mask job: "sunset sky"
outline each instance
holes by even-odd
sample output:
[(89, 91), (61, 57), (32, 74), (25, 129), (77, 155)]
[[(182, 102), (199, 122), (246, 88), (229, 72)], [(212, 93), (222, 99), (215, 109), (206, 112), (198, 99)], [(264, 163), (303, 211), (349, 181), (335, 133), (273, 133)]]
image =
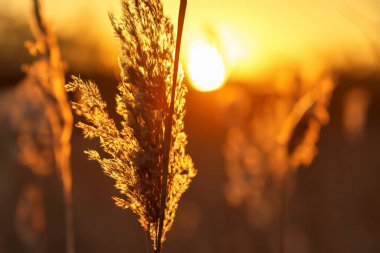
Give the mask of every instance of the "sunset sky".
[[(347, 61), (354, 65), (367, 67), (374, 64), (374, 56), (369, 41), (378, 39), (376, 32), (380, 33), (380, 4), (374, 0), (324, 0), (314, 1), (292, 0), (288, 1), (272, 0), (211, 0), (207, 1), (199, 0), (189, 0), (185, 26), (182, 56), (185, 61), (192, 46), (197, 43), (204, 42), (217, 47), (222, 56), (227, 69), (227, 74), (233, 79), (246, 81), (259, 79), (266, 76), (268, 72), (285, 66), (293, 65), (307, 72), (333, 67), (347, 67)], [(104, 1), (100, 0), (44, 0), (46, 12), (60, 34), (76, 32), (80, 29), (93, 34), (99, 44), (103, 45), (107, 54), (115, 57), (108, 57), (109, 61), (114, 62), (117, 52), (117, 41), (112, 33), (107, 15), (109, 11), (119, 12), (119, 0)], [(17, 15), (26, 15), (30, 6), (30, 0), (19, 0), (17, 1), (1, 1), (1, 4)], [(167, 12), (176, 21), (179, 1), (165, 0), (164, 5)], [(67, 30), (68, 25), (73, 28)]]
[[(380, 253), (380, 49), (380, 0), (0, 0), (0, 253), (71, 253), (75, 251), (82, 253), (127, 252), (201, 253), (286, 252), (309, 253)], [(162, 10), (147, 12), (141, 1), (161, 1), (176, 30), (180, 2), (188, 1), (179, 62), (173, 45), (166, 38), (175, 38), (158, 19), (151, 19), (150, 15), (162, 17)], [(119, 33), (129, 38), (118, 38), (109, 19), (110, 12), (126, 22)], [(131, 17), (122, 12), (122, 1), (141, 15)], [(159, 234), (165, 235), (174, 220), (173, 227), (166, 238), (163, 250), (155, 249), (163, 241)], [(155, 32), (141, 30), (147, 23)]]

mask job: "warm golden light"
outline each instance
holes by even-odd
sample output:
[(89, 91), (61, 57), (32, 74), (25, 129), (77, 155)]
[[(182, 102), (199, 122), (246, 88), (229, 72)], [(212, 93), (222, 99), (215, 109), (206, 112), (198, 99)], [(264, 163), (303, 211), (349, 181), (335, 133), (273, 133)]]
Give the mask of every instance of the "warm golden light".
[(216, 48), (212, 46), (205, 44), (199, 44), (201, 45), (196, 45), (190, 48), (188, 59), (188, 71), (194, 88), (200, 91), (206, 92), (215, 90), (219, 88), (223, 85), (225, 79), (226, 73), (226, 69), (222, 57)]

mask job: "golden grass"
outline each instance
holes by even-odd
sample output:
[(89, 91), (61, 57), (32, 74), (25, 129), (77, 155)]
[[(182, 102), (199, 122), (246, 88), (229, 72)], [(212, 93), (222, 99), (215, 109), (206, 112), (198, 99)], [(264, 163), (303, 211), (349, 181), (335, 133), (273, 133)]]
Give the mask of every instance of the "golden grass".
[[(152, 241), (154, 250), (160, 253), (162, 243), (173, 223), (179, 200), (196, 174), (191, 157), (186, 154), (187, 137), (184, 131), (185, 97), (187, 89), (182, 82), (183, 76), (181, 69), (177, 82), (180, 38), (177, 42), (177, 51), (175, 45), (175, 35), (169, 18), (164, 15), (161, 1), (146, 0), (140, 1), (122, 0), (123, 14), (119, 20), (110, 15), (111, 22), (116, 34), (122, 43), (119, 61), (122, 82), (118, 86), (118, 92), (115, 96), (117, 105), (116, 112), (122, 117), (120, 128), (109, 115), (106, 106), (96, 85), (91, 82), (85, 82), (75, 76), (72, 82), (65, 86), (69, 92), (80, 91), (80, 100), (71, 104), (76, 113), (86, 119), (77, 124), (86, 138), (99, 138), (101, 149), (109, 155), (102, 155), (94, 150), (85, 151), (89, 158), (98, 162), (105, 173), (116, 181), (115, 186), (123, 197), (113, 197), (117, 206), (131, 210), (138, 215), (140, 223)], [(176, 49), (176, 59), (172, 59)]]
[(7, 123), (16, 135), (17, 139), (17, 157), (21, 163), (31, 169), (36, 176), (45, 176), (55, 172), (59, 174), (63, 189), (66, 225), (66, 252), (74, 253), (73, 215), (72, 210), (72, 182), (70, 160), (71, 146), (70, 141), (71, 137), (73, 120), (65, 89), (64, 64), (61, 59), (60, 52), (56, 38), (46, 23), (42, 14), (39, 0), (34, 0), (33, 16), (30, 26), (36, 41), (26, 43), (30, 53), (37, 58), (31, 65), (24, 67), (27, 76), (11, 91), (4, 97), (2, 109), (7, 108), (7, 112), (1, 110), (0, 114), (7, 119)]

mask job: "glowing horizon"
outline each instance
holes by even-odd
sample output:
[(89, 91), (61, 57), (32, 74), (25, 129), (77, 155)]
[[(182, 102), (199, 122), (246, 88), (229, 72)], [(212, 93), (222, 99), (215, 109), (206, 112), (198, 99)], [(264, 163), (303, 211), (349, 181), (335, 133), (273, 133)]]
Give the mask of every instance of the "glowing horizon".
[[(207, 37), (210, 30), (224, 60), (226, 70), (234, 80), (250, 81), (273, 76), (273, 72), (285, 66), (299, 67), (307, 76), (312, 69), (322, 70), (331, 68), (351, 66), (349, 64), (368, 67), (377, 64), (367, 33), (376, 33), (376, 24), (380, 22), (379, 18), (380, 6), (371, 0), (324, 0), (309, 2), (298, 0), (283, 1), (273, 0), (262, 2), (243, 0), (224, 0), (222, 5), (218, 0), (210, 0), (206, 2), (199, 0), (192, 0), (188, 5), (185, 23), (182, 51), (182, 57), (186, 66), (188, 54), (194, 41), (201, 37)], [(119, 0), (100, 1), (79, 0), (81, 1), (68, 0), (64, 2), (56, 0), (45, 0), (46, 12), (55, 25), (60, 34), (84, 33), (83, 39), (94, 40), (103, 48), (102, 53), (106, 65), (115, 67), (117, 63), (118, 43), (113, 34), (107, 15), (110, 10), (118, 14), (120, 7)], [(30, 0), (21, 0), (11, 2), (4, 6), (21, 16), (27, 16)], [(165, 11), (172, 17), (173, 23), (176, 23), (179, 1), (164, 0)], [(89, 38), (84, 37), (89, 34)]]

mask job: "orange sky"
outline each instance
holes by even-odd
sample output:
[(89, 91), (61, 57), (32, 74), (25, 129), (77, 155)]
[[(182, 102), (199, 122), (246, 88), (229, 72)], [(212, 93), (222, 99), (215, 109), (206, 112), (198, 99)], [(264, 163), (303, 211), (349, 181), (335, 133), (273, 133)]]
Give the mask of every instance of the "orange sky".
[[(293, 0), (284, 1), (280, 0), (188, 0), (188, 8), (184, 34), (183, 59), (194, 41), (210, 40), (209, 30), (214, 34), (213, 39), (217, 43), (224, 58), (231, 78), (245, 81), (258, 79), (266, 75), (269, 71), (291, 65), (300, 66), (307, 72), (311, 69), (321, 69), (347, 65), (347, 59), (357, 65), (368, 67), (374, 63), (373, 53), (369, 45), (367, 36), (363, 30), (370, 34), (380, 31), (380, 4), (375, 0), (321, 0), (315, 1)], [(110, 27), (107, 15), (108, 11), (117, 11), (119, 7), (119, 0), (45, 0), (46, 12), (61, 34), (70, 33), (78, 29), (94, 31), (94, 35), (104, 47), (105, 52), (115, 57), (109, 57), (109, 61), (116, 62), (117, 43)], [(15, 1), (1, 1), (0, 5), (10, 8), (15, 13), (27, 13), (30, 4), (30, 0), (19, 0)], [(172, 0), (164, 0), (166, 10), (175, 20), (179, 2)]]

